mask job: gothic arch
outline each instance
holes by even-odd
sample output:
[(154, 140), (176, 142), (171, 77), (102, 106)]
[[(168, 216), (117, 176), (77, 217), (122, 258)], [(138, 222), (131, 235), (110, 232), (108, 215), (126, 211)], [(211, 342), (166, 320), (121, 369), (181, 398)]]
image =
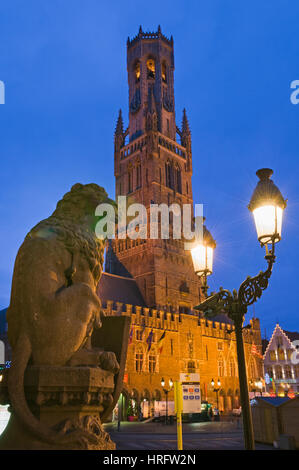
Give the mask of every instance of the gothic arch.
[(135, 83), (136, 83), (140, 82), (141, 70), (141, 65), (140, 60), (136, 59), (133, 65), (133, 71), (135, 78)]
[(164, 59), (162, 59), (161, 66), (161, 74), (162, 82), (166, 84), (168, 83), (168, 68), (169, 68), (166, 60)]
[(146, 61), (147, 79), (155, 79), (156, 73), (156, 60), (154, 56), (150, 54), (149, 56), (148, 54)]
[(177, 192), (181, 194), (182, 192), (182, 171), (180, 166), (178, 162), (177, 164), (176, 162), (174, 170), (175, 178), (175, 188)]

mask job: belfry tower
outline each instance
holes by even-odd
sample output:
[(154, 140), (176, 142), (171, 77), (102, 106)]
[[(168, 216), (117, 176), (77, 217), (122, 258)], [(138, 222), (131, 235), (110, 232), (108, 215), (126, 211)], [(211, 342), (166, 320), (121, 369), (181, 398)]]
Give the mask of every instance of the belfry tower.
[[(183, 113), (182, 125), (178, 128), (175, 117), (174, 82), (174, 59), (173, 38), (168, 39), (163, 35), (159, 26), (156, 33), (143, 33), (141, 26), (137, 36), (127, 42), (127, 64), (129, 91), (129, 127), (124, 129), (122, 113), (120, 110), (115, 131), (114, 166), (116, 190), (116, 199), (118, 195), (127, 196), (127, 204), (141, 202), (148, 210), (151, 204), (190, 204), (193, 208), (192, 186), (191, 182), (192, 172), (191, 134), (185, 109)], [(106, 259), (106, 271), (112, 274), (134, 277), (148, 307), (159, 308), (167, 306), (185, 313), (199, 302), (201, 294), (200, 282), (194, 271), (190, 252), (184, 249), (184, 240), (169, 238), (169, 240), (155, 239), (115, 240), (110, 244)]]

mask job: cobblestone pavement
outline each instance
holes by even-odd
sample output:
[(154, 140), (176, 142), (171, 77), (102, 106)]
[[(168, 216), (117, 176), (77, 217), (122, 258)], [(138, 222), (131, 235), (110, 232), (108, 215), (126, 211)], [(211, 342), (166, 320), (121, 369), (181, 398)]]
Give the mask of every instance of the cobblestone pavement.
[[(118, 450), (175, 450), (177, 445), (176, 436), (176, 425), (170, 425), (167, 426), (159, 423), (125, 423), (121, 423), (120, 432), (118, 432), (115, 424), (110, 423), (105, 425), (105, 429), (110, 433), (112, 439), (116, 444)], [(186, 423), (183, 427), (183, 446), (184, 450), (243, 450), (244, 448), (242, 431), (240, 422), (225, 422), (213, 423)], [(256, 443), (256, 450), (272, 450), (272, 446), (260, 444)]]

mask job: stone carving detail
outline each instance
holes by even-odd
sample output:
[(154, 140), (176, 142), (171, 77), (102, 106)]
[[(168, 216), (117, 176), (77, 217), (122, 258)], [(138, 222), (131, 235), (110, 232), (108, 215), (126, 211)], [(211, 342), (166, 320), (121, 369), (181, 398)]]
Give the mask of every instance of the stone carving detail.
[(133, 115), (134, 114), (139, 110), (141, 105), (141, 101), (140, 88), (137, 88), (133, 97), (130, 104), (130, 111)]
[[(109, 434), (104, 431), (100, 420), (96, 417), (90, 415), (86, 415), (76, 420), (72, 420), (68, 419), (56, 426), (56, 431), (61, 435), (66, 435), (71, 434), (78, 431), (78, 429), (82, 431), (83, 436), (79, 438), (76, 442), (76, 449), (89, 450), (114, 450), (115, 448), (114, 444), (110, 438)], [(92, 443), (84, 437), (84, 432), (95, 437), (95, 441)]]
[(173, 112), (174, 108), (174, 105), (173, 100), (165, 90), (164, 89), (163, 96), (163, 107), (169, 112)]

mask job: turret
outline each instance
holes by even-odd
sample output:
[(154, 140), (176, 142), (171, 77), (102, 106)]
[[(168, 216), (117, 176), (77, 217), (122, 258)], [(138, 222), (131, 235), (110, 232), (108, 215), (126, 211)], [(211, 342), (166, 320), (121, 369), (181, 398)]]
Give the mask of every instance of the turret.
[(187, 170), (190, 171), (192, 170), (192, 159), (191, 138), (191, 133), (187, 116), (185, 108), (184, 107), (183, 114), (182, 124), (181, 137), (181, 144), (186, 148), (187, 158)]
[(114, 135), (114, 172), (115, 176), (119, 176), (119, 170), (120, 150), (121, 148), (124, 144), (124, 136), (123, 123), (122, 112), (120, 108)]

